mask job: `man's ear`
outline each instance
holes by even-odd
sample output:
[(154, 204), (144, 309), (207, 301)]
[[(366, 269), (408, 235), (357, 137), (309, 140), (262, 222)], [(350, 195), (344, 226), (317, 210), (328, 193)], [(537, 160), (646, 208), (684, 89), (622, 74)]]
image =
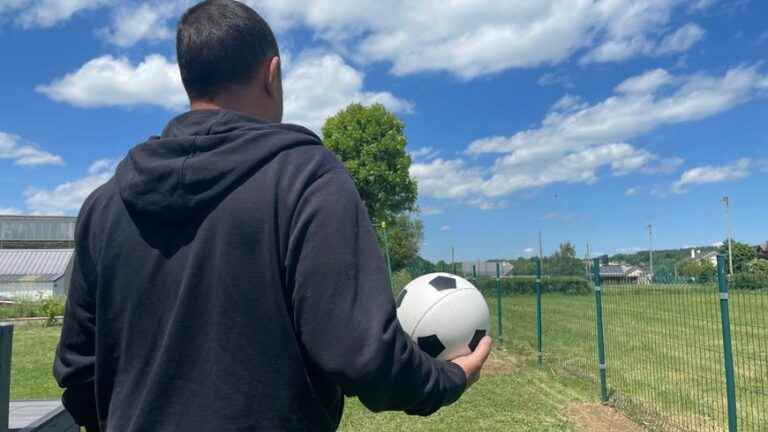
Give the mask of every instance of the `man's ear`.
[(281, 68), (281, 62), (279, 56), (273, 56), (266, 65), (266, 91), (272, 98), (282, 97)]

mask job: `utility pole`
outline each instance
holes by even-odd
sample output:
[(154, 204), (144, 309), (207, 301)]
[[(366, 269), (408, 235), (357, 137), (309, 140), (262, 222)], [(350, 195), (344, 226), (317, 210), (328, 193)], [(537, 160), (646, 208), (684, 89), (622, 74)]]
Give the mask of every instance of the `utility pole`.
[(585, 272), (586, 279), (590, 279), (590, 260), (591, 256), (590, 247), (590, 243), (588, 242), (586, 243), (585, 262), (585, 268), (586, 274)]
[(730, 201), (729, 196), (723, 196), (722, 200), (725, 206), (726, 210), (727, 227), (728, 231), (727, 235), (728, 237), (728, 245), (729, 267), (729, 273), (732, 278), (733, 276), (733, 261), (732, 250), (733, 232), (731, 219), (730, 212)]
[(454, 254), (454, 248), (452, 244), (451, 249), (451, 265), (452, 273), (455, 274), (456, 274), (456, 270)]
[(651, 279), (652, 281), (654, 277), (653, 256), (653, 240), (652, 242), (653, 234), (653, 228), (652, 224), (648, 224), (647, 227), (649, 235), (649, 253), (650, 269), (650, 273)]
[(539, 261), (541, 262), (542, 272), (543, 274), (543, 250), (542, 233), (540, 229), (538, 233), (539, 251)]

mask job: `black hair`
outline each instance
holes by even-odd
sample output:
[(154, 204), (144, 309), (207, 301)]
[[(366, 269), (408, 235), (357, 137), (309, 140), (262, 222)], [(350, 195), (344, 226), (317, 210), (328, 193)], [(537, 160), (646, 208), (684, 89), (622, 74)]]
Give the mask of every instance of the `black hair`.
[(267, 22), (254, 10), (238, 1), (230, 0), (206, 0), (192, 7), (184, 13), (179, 23), (177, 31), (177, 57), (183, 84), (191, 100), (210, 100), (229, 86), (248, 83), (260, 70), (267, 59), (280, 55), (275, 37)]

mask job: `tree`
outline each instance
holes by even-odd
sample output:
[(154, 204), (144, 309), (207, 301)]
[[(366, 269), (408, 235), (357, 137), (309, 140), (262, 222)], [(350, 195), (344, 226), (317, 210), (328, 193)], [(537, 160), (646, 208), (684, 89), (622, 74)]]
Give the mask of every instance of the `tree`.
[(584, 269), (583, 262), (576, 257), (576, 250), (574, 245), (570, 242), (567, 242), (560, 244), (559, 249), (545, 263), (546, 271), (548, 275), (567, 276), (577, 276), (583, 274)]
[(745, 264), (745, 272), (765, 277), (768, 277), (768, 260), (764, 259), (755, 259)]
[[(756, 249), (748, 244), (735, 241), (732, 242), (733, 263), (733, 270), (737, 273), (746, 271), (746, 265), (751, 261), (758, 258)], [(726, 239), (720, 249), (720, 253), (728, 256), (728, 240)], [(728, 262), (726, 257), (726, 270), (728, 270)]]
[(423, 238), (423, 224), (421, 220), (414, 218), (407, 213), (402, 213), (393, 217), (392, 221), (387, 226), (388, 243), (391, 263), (394, 272), (405, 268), (417, 257)]
[[(382, 223), (386, 224), (390, 258), (393, 271), (401, 270), (417, 257), (423, 238), (423, 226), (416, 211), (417, 184), (409, 175), (411, 159), (405, 149), (406, 145), (403, 123), (379, 104), (368, 107), (358, 104), (352, 104), (327, 120), (322, 129), (326, 147), (335, 153), (351, 175), (372, 221), (380, 232)], [(380, 244), (383, 248), (383, 240), (380, 235)]]
[(367, 107), (360, 104), (352, 104), (327, 120), (322, 130), (326, 147), (333, 151), (344, 164), (355, 181), (360, 195), (368, 210), (370, 216), (373, 220), (390, 222), (399, 214), (414, 210), (417, 194), (416, 182), (409, 176), (411, 159), (405, 149), (407, 144), (404, 132), (404, 124), (394, 115), (388, 112), (383, 105), (377, 104)]
[(678, 268), (678, 273), (680, 276), (700, 282), (708, 282), (714, 280), (715, 268), (708, 260), (686, 260)]

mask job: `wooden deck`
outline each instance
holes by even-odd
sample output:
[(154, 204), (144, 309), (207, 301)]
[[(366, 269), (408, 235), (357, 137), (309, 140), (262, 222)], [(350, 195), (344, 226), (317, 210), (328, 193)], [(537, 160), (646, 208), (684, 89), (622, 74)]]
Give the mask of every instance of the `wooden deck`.
[(71, 417), (63, 408), (60, 401), (11, 401), (9, 408), (9, 432), (78, 432), (79, 428), (74, 423)]

